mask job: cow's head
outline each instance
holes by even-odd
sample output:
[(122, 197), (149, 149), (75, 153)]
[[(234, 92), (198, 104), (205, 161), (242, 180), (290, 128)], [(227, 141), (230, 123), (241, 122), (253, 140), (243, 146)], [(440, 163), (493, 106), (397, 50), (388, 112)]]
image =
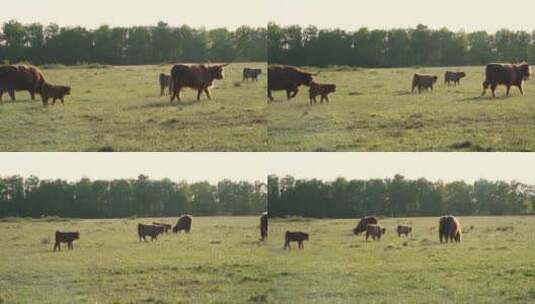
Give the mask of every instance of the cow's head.
[(313, 80), (313, 74), (306, 72), (300, 72), (299, 75), (299, 85), (303, 85), (310, 86)]
[(432, 80), (433, 78), (433, 83), (436, 83), (438, 81), (438, 77), (437, 76), (433, 76)]
[(466, 73), (464, 72), (460, 72), (458, 73), (459, 77), (459, 78), (463, 78), (466, 77)]
[(380, 228), (381, 235), (382, 235), (386, 233), (386, 228)]
[(305, 240), (309, 240), (309, 234), (307, 233), (303, 233), (304, 239)]
[(518, 70), (519, 70), (522, 77), (522, 79), (526, 80), (530, 78), (531, 74), (531, 70), (529, 64), (525, 62), (523, 62), (517, 66)]
[(73, 239), (79, 239), (80, 233), (78, 232), (74, 232), (73, 235)]
[(224, 78), (223, 72), (223, 68), (230, 64), (222, 64), (224, 65), (220, 65), (210, 66), (208, 69), (210, 76), (212, 79), (216, 79), (220, 80)]

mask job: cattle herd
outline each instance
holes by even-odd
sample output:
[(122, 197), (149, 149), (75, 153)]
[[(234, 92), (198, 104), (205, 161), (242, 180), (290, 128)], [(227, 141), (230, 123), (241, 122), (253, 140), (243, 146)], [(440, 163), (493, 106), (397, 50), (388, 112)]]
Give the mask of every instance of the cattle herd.
[[(439, 218), (439, 223), (438, 227), (440, 243), (454, 242), (459, 243), (462, 241), (462, 232), (460, 223), (458, 219), (450, 214)], [(357, 226), (352, 230), (355, 235), (365, 234), (366, 243), (370, 237), (374, 240), (379, 241), (386, 232), (386, 228), (381, 226), (377, 217), (373, 216), (365, 216), (359, 220)], [(300, 249), (304, 248), (303, 242), (309, 239), (309, 234), (301, 231), (286, 231), (285, 236), (284, 249), (290, 249), (290, 242), (297, 242)], [(397, 225), (396, 230), (398, 237), (412, 235), (412, 227), (407, 225)]]
[[(321, 96), (321, 102), (325, 101), (329, 102), (328, 95), (336, 91), (336, 84), (322, 84), (314, 81), (313, 76), (317, 75), (292, 66), (270, 65), (268, 68), (268, 89), (267, 93), (269, 101), (273, 101), (272, 91), (285, 91), (287, 100), (289, 100), (295, 97), (299, 91), (299, 87), (303, 85), (309, 87), (309, 92), (310, 104), (316, 104), (316, 97)], [(502, 64), (492, 63), (487, 65), (485, 69), (485, 79), (483, 83), (483, 91), (482, 95), (485, 95), (487, 89), (490, 87), (493, 97), (496, 97), (495, 92), (498, 85), (504, 85), (507, 89), (506, 95), (509, 96), (510, 88), (515, 85), (523, 96), (523, 81), (529, 79), (531, 73), (529, 64), (524, 62), (519, 64)], [(417, 90), (419, 94), (425, 91), (432, 91), (434, 86), (438, 80), (438, 75), (422, 74), (415, 73), (412, 79), (412, 94)], [(461, 79), (467, 76), (465, 72), (461, 71), (446, 71), (444, 75), (444, 83), (447, 85), (459, 85)]]
[[(28, 91), (33, 101), (36, 94), (41, 95), (43, 103), (46, 107), (50, 98), (54, 105), (57, 99), (64, 103), (64, 97), (71, 94), (71, 87), (54, 85), (46, 81), (44, 75), (37, 67), (29, 65), (6, 65), (0, 67), (0, 101), (2, 101), (2, 96), (6, 91), (14, 102), (16, 91)], [(169, 74), (160, 73), (159, 78), (160, 95), (164, 96), (167, 90), (172, 104), (176, 100), (181, 101), (180, 91), (184, 88), (191, 88), (197, 91), (197, 101), (203, 93), (211, 100), (210, 88), (214, 85), (215, 80), (224, 79), (223, 70), (228, 64), (215, 65), (195, 64), (175, 64)], [(269, 101), (273, 101), (272, 91), (285, 91), (287, 100), (293, 98), (298, 94), (300, 86), (304, 85), (309, 87), (309, 97), (311, 105), (317, 103), (317, 96), (321, 97), (320, 102), (329, 102), (328, 95), (336, 91), (336, 84), (317, 83), (313, 78), (319, 74), (314, 74), (292, 66), (270, 65), (268, 69), (268, 82), (267, 93)], [(495, 91), (499, 84), (506, 87), (508, 96), (512, 86), (517, 87), (523, 96), (523, 81), (528, 80), (531, 74), (529, 64), (524, 62), (519, 64), (502, 64), (492, 63), (487, 65), (485, 69), (485, 79), (483, 83), (483, 96), (489, 87), (493, 97), (496, 97)], [(432, 91), (439, 78), (435, 75), (415, 73), (412, 79), (412, 93), (417, 92)], [(467, 76), (465, 72), (459, 71), (446, 71), (444, 75), (444, 84), (449, 85), (459, 85), (461, 79)], [(261, 69), (250, 68), (246, 67), (243, 71), (243, 81), (257, 81), (262, 72)]]
[[(10, 96), (12, 101), (16, 100), (15, 91), (29, 91), (32, 100), (35, 100), (35, 95), (39, 94), (42, 98), (43, 105), (48, 105), (48, 101), (51, 99), (53, 105), (59, 99), (64, 105), (64, 97), (71, 94), (71, 87), (54, 85), (46, 81), (43, 72), (34, 66), (28, 65), (5, 65), (0, 67), (0, 103), (2, 100), (2, 96), (6, 91)], [(215, 80), (220, 80), (224, 78), (223, 70), (228, 64), (215, 65), (195, 64), (177, 64), (172, 67), (170, 74), (161, 73), (159, 76), (160, 96), (164, 96), (168, 92), (172, 104), (175, 99), (181, 101), (180, 91), (184, 88), (191, 88), (197, 91), (197, 100), (200, 100), (202, 93), (205, 93), (208, 99), (211, 99), (210, 89), (213, 85)], [(252, 80), (257, 82), (262, 72), (262, 69), (248, 68), (244, 68), (243, 73), (243, 81)]]

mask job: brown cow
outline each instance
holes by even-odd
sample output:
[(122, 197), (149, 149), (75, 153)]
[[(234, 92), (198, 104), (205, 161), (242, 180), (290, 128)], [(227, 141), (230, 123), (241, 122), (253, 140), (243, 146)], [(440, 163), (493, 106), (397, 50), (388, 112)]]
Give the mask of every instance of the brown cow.
[(262, 70), (260, 69), (244, 68), (243, 71), (243, 81), (245, 81), (250, 79), (254, 81), (258, 81), (258, 78), (259, 76), (262, 72)]
[(12, 101), (16, 101), (15, 95), (15, 91), (20, 91), (27, 90), (30, 94), (32, 100), (35, 100), (35, 94), (40, 94), (42, 85), (46, 81), (41, 71), (37, 68), (33, 66), (19, 65), (10, 65), (8, 66), (0, 66), (0, 102), (5, 91), (8, 92)]
[(366, 241), (368, 241), (369, 236), (371, 236), (373, 240), (380, 240), (382, 235), (383, 235), (386, 233), (386, 229), (376, 224), (368, 224), (366, 228)]
[(223, 79), (223, 68), (229, 64), (208, 66), (203, 64), (191, 65), (185, 65), (181, 64), (173, 66), (171, 73), (171, 78), (169, 86), (171, 93), (170, 100), (172, 104), (176, 97), (181, 102), (180, 94), (181, 88), (188, 87), (198, 90), (197, 99), (199, 101), (203, 91), (210, 100), (211, 98), (209, 88), (213, 86), (214, 80), (219, 80)]
[(54, 251), (59, 250), (61, 251), (61, 243), (67, 243), (68, 249), (72, 250), (73, 248), (73, 241), (79, 239), (79, 232), (64, 232), (56, 231), (55, 234), (55, 244), (53, 249)]
[(151, 241), (156, 240), (157, 240), (158, 235), (163, 233), (164, 231), (164, 227), (159, 225), (147, 225), (139, 223), (138, 226), (138, 235), (140, 240), (146, 241), (146, 236), (150, 236), (151, 237)]
[(165, 94), (165, 89), (168, 88), (169, 94), (171, 94), (170, 79), (170, 75), (164, 74), (165, 73), (160, 73), (159, 78), (160, 90), (160, 96), (164, 96), (166, 93)]
[(316, 98), (319, 94), (321, 96), (321, 100), (320, 101), (322, 104), (325, 99), (328, 103), (329, 102), (328, 95), (336, 91), (336, 85), (332, 84), (320, 84), (313, 81), (310, 84), (309, 92), (310, 104), (316, 104), (317, 102)]
[(263, 241), (267, 239), (268, 235), (268, 216), (267, 212), (265, 212), (261, 215), (260, 220), (260, 228), (261, 240)]
[(438, 78), (438, 77), (434, 75), (420, 74), (414, 74), (412, 84), (412, 94), (417, 87), (418, 89), (419, 94), (420, 93), (424, 90), (433, 90), (433, 85), (437, 82)]
[(173, 228), (173, 232), (176, 233), (183, 230), (187, 233), (189, 233), (191, 229), (192, 221), (192, 217), (189, 215), (183, 215), (178, 219), (177, 223)]
[(71, 87), (67, 86), (60, 86), (52, 85), (46, 82), (44, 84), (43, 82), (41, 89), (41, 93), (42, 101), (44, 106), (48, 105), (48, 101), (51, 97), (53, 100), (52, 104), (55, 105), (56, 100), (60, 100), (63, 105), (64, 103), (64, 97), (71, 94)]
[(402, 237), (400, 236), (403, 235), (407, 236), (412, 233), (412, 227), (410, 226), (402, 225), (398, 225), (396, 230), (398, 234), (398, 237)]
[(153, 222), (152, 224), (154, 225), (158, 225), (163, 227), (164, 228), (164, 232), (167, 233), (168, 233), (169, 230), (171, 230), (172, 226), (173, 225), (162, 223)]
[(449, 240), (452, 242), (454, 241), (458, 243), (462, 241), (462, 234), (460, 222), (454, 216), (449, 215), (443, 216), (439, 219), (439, 235), (440, 243), (443, 243), (443, 238), (447, 244)]
[(297, 95), (299, 86), (304, 85), (309, 86), (312, 81), (313, 74), (308, 72), (303, 71), (295, 67), (287, 66), (283, 66), (273, 65), (268, 67), (268, 99), (273, 102), (272, 91), (282, 90), (286, 90), (287, 99), (289, 100)]
[(483, 89), (482, 96), (484, 96), (489, 86), (491, 87), (492, 97), (496, 97), (495, 92), (498, 85), (505, 85), (507, 89), (506, 95), (509, 96), (511, 86), (517, 86), (523, 96), (523, 90), (522, 86), (524, 80), (529, 79), (530, 75), (530, 66), (526, 63), (522, 63), (517, 65), (511, 64), (499, 64), (493, 63), (486, 66), (486, 78), (483, 84)]
[(460, 84), (460, 79), (466, 77), (466, 73), (464, 72), (460, 72), (446, 71), (445, 74), (444, 79), (445, 77), (445, 84), (450, 85), (452, 81), (455, 86), (459, 84)]
[(299, 250), (304, 248), (304, 243), (303, 245), (304, 240), (309, 240), (309, 235), (308, 233), (300, 232), (294, 232), (286, 231), (285, 236), (285, 240), (284, 249), (290, 249), (290, 242), (298, 242), (298, 246)]
[(353, 229), (353, 233), (356, 235), (360, 235), (361, 233), (365, 232), (368, 225), (371, 224), (378, 224), (378, 220), (376, 217), (372, 216), (366, 216), (361, 219), (360, 220), (356, 227)]

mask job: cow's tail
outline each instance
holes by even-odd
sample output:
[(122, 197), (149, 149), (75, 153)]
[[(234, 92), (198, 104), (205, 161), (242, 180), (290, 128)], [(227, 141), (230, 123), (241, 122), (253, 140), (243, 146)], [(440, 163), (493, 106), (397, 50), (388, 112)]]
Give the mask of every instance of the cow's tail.
[(142, 228), (141, 224), (138, 224), (138, 236), (140, 240), (142, 237)]

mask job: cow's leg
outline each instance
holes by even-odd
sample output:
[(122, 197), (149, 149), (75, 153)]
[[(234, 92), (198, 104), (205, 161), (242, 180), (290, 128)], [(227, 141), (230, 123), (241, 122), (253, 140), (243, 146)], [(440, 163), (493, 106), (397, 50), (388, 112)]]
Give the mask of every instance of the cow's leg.
[(481, 96), (485, 96), (487, 90), (489, 85), (487, 81), (484, 81), (482, 85), (483, 86), (483, 90)]
[(52, 105), (55, 105), (57, 99), (58, 98), (54, 97), (52, 103)]
[(59, 246), (58, 242), (55, 242), (54, 246), (53, 251), (56, 251), (57, 250)]
[(523, 91), (522, 84), (520, 84), (516, 86), (518, 87), (521, 94), (522, 95), (524, 95)]
[(493, 84), (491, 85), (492, 97), (494, 97), (495, 99), (496, 95), (495, 93), (497, 86), (497, 84)]
[(510, 90), (511, 86), (509, 85), (507, 85), (506, 88), (506, 96), (509, 96), (510, 94)]
[(325, 97), (326, 102), (329, 103), (329, 99), (327, 95)]
[(273, 101), (272, 93), (271, 89), (268, 89), (267, 94), (269, 100), (272, 101)]
[(3, 89), (0, 89), (0, 102), (3, 102), (2, 97), (4, 93)]
[(15, 95), (15, 90), (13, 88), (9, 88), (8, 91), (9, 94), (12, 101), (15, 101), (16, 100)]
[(31, 96), (31, 100), (35, 100), (35, 91), (33, 90), (29, 90), (30, 96)]
[(61, 97), (60, 100), (62, 104), (63, 106), (64, 104), (64, 97)]
[(208, 88), (205, 88), (204, 91), (206, 94), (209, 100), (211, 100), (211, 96), (210, 92)]
[(292, 93), (293, 93), (291, 96), (291, 98), (293, 98), (297, 95), (299, 90), (297, 86), (293, 91)]
[(164, 96), (165, 92), (164, 94), (164, 88), (165, 90), (164, 86), (161, 86), (160, 96)]
[(291, 98), (291, 93), (290, 95), (291, 91), (288, 89), (286, 90), (287, 100), (290, 100)]

